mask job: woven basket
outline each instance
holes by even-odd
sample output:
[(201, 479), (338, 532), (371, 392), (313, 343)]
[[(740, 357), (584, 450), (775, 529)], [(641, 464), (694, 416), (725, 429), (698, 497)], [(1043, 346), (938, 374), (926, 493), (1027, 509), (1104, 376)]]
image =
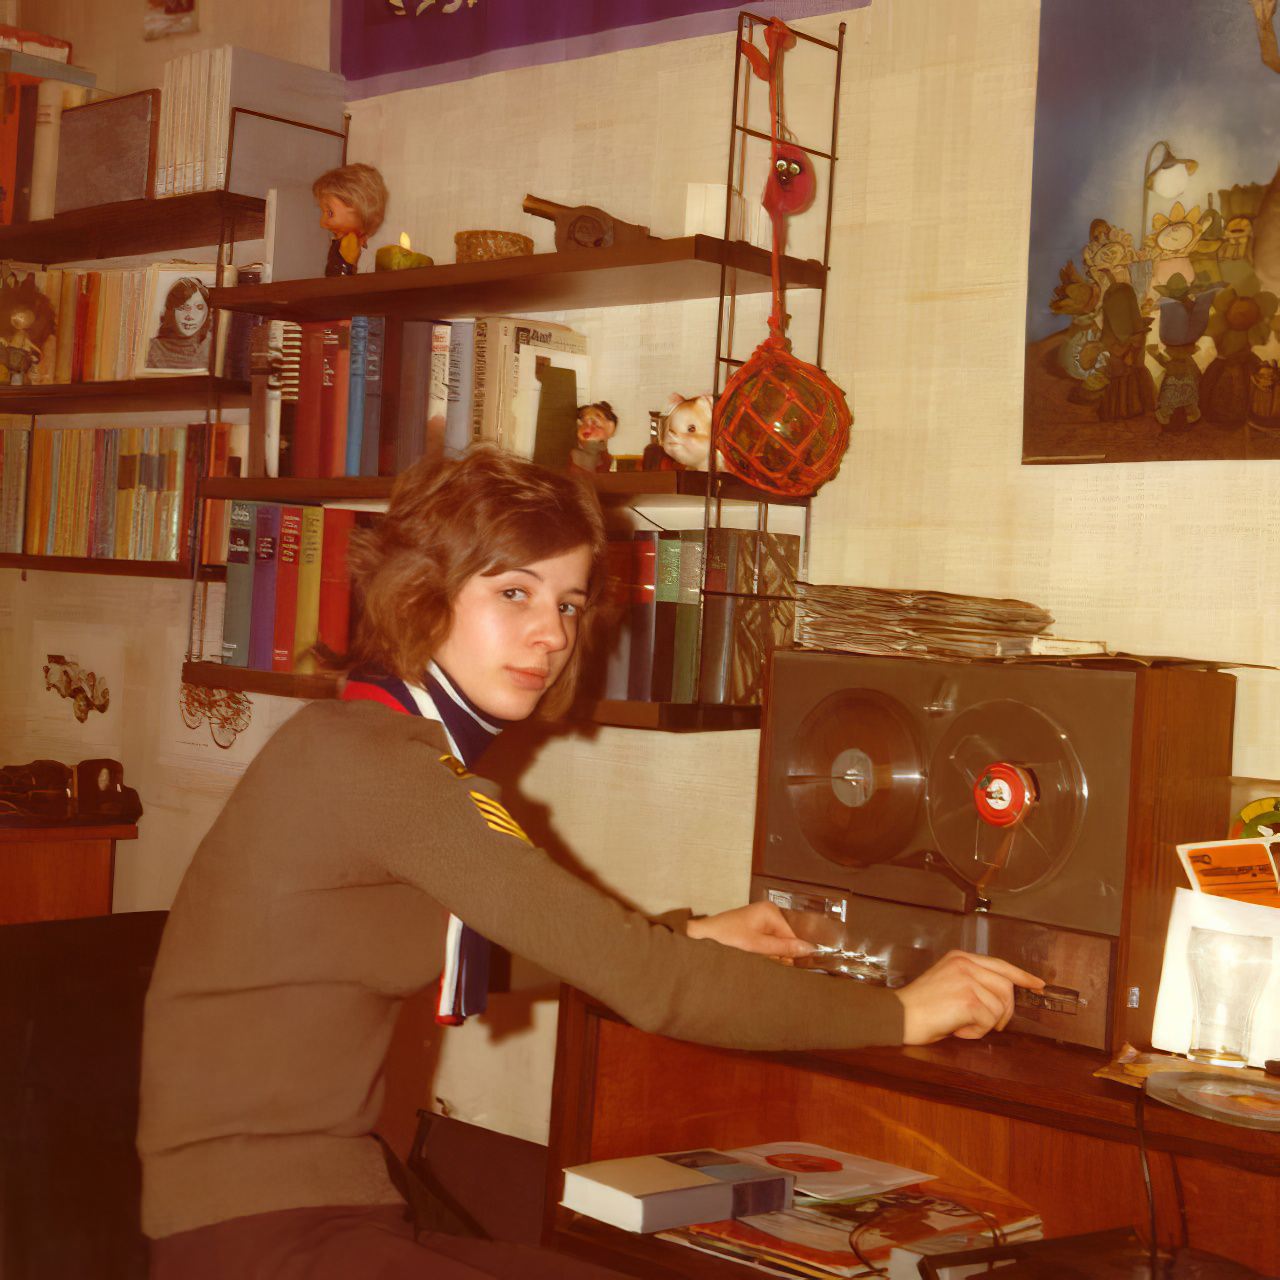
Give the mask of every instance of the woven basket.
[(533, 254), (533, 242), (531, 238), (519, 233), (496, 230), (469, 230), (455, 233), (456, 261), (460, 263), (495, 260)]

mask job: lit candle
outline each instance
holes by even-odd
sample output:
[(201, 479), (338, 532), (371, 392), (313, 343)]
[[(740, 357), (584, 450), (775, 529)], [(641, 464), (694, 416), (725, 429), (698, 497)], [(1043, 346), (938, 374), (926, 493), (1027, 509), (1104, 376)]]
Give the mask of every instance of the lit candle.
[(378, 248), (375, 255), (375, 270), (380, 271), (401, 270), (429, 266), (433, 265), (433, 260), (428, 256), (411, 250), (408, 233), (401, 232), (398, 245), (387, 245)]

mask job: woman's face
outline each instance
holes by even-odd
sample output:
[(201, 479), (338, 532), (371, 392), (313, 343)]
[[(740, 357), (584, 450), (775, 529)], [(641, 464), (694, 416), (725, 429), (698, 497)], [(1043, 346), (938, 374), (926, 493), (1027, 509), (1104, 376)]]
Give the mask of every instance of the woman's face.
[(191, 337), (198, 333), (203, 325), (208, 314), (208, 304), (199, 292), (195, 291), (183, 302), (177, 305), (174, 311), (174, 325), (181, 337)]
[(491, 575), (476, 574), (465, 583), (454, 602), (452, 629), (435, 654), (437, 661), (475, 705), (492, 716), (507, 720), (523, 720), (533, 713), (543, 695), (559, 677), (573, 653), (581, 615), (586, 603), (591, 550), (585, 545), (526, 566)]

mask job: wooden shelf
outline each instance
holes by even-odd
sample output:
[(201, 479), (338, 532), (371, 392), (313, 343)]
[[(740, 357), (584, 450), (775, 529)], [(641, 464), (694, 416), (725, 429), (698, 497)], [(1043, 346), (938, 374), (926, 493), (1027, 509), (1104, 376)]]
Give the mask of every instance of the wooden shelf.
[(218, 191), (209, 191), (171, 198), (135, 200), (77, 210), (36, 222), (0, 227), (0, 258), (43, 265), (164, 252), (218, 244), (221, 239), (247, 240), (263, 238), (265, 200)]
[[(46, 555), (32, 555), (13, 553), (0, 553), (0, 568), (78, 573), (112, 576), (124, 576), (175, 579), (189, 579), (192, 574), (191, 564), (184, 562)], [(212, 579), (225, 578), (225, 566), (208, 566), (201, 569), (200, 577)]]
[[(748, 244), (698, 235), (672, 239), (650, 238), (639, 243), (602, 249), (550, 253), (485, 262), (448, 264), (401, 271), (365, 273), (347, 277), (321, 278), (213, 290), (211, 300), (216, 307), (296, 320), (336, 320), (362, 314), (379, 314), (405, 319), (445, 319), (449, 317), (607, 307), (718, 298), (722, 268), (737, 269), (736, 293), (766, 293), (770, 288), (770, 253)], [(820, 288), (826, 273), (820, 261), (785, 258), (783, 264), (783, 281), (792, 288)]]
[(327, 478), (292, 477), (277, 478), (209, 477), (204, 482), (202, 497), (209, 498), (294, 503), (339, 500), (380, 500), (389, 497), (394, 477), (349, 477)]
[[(375, 500), (389, 498), (394, 477), (358, 477), (318, 478), (296, 477), (274, 478), (213, 477), (205, 481), (203, 497), (248, 501), (311, 502), (346, 499)], [(704, 500), (709, 486), (720, 498), (790, 505), (804, 504), (808, 499), (782, 498), (762, 492), (730, 476), (718, 475), (713, 480), (706, 472), (616, 472), (593, 475), (592, 480), (602, 501), (607, 504), (632, 502), (647, 497), (681, 496)]]
[(203, 687), (308, 699), (335, 698), (338, 694), (340, 677), (335, 673), (302, 674), (269, 672), (210, 662), (183, 662), (182, 680), (186, 683)]
[[(756, 728), (760, 722), (760, 709), (755, 707), (703, 706), (687, 704), (614, 702), (599, 702), (590, 705), (574, 719), (611, 726), (665, 730), (702, 730)], [(181, 679), (188, 684), (285, 697), (316, 699), (337, 697), (341, 677), (335, 673), (294, 674), (262, 671), (209, 662), (185, 662)]]
[(601, 701), (589, 705), (572, 718), (608, 726), (669, 731), (704, 731), (760, 728), (761, 710), (759, 706), (621, 701)]
[(53, 414), (135, 412), (172, 409), (202, 410), (215, 401), (223, 407), (245, 407), (250, 403), (250, 383), (205, 376), (194, 376), (145, 378), (136, 380), (47, 384), (0, 388), (0, 414)]

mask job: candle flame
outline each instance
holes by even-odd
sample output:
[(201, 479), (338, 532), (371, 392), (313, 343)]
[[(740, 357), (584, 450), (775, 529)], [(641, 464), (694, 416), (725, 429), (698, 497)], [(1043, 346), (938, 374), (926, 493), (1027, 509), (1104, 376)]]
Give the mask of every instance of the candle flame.
[(405, 250), (409, 250), (411, 246), (410, 243), (410, 238), (406, 232), (401, 232), (399, 238), (400, 246)]

